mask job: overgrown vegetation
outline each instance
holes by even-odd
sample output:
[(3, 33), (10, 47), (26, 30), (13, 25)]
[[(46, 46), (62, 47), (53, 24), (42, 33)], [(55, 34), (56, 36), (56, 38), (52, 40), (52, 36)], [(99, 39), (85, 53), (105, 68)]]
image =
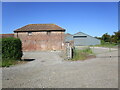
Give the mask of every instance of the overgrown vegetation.
[(0, 65), (1, 66), (7, 66), (14, 65), (17, 61), (21, 59), (22, 55), (22, 44), (20, 40), (21, 39), (10, 37), (8, 38), (2, 38), (2, 41), (1, 39), (0, 43), (2, 43), (2, 52), (1, 50), (2, 54), (1, 52), (2, 56), (1, 54), (2, 59)]
[(96, 37), (96, 38), (101, 40), (101, 45), (94, 45), (97, 46), (108, 47), (112, 47), (118, 45), (120, 45), (120, 29), (118, 32), (114, 32), (114, 34), (113, 35), (109, 35), (108, 33), (103, 34), (102, 37)]
[(120, 45), (120, 29), (118, 32), (114, 32), (114, 34), (113, 35), (109, 35), (108, 33), (103, 34), (102, 37), (95, 37), (101, 40), (101, 44), (103, 45), (107, 45), (105, 46), (109, 45), (113, 46), (116, 45)]
[(89, 48), (85, 48), (87, 49), (81, 49), (83, 50), (78, 49), (74, 49), (73, 52), (73, 58), (70, 60), (83, 60), (87, 59), (90, 54), (93, 54), (92, 50)]

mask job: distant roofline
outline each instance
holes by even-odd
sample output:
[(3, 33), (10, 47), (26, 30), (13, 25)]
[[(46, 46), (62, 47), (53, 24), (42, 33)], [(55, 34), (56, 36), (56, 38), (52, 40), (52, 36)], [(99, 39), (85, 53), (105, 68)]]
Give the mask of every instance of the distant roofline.
[(77, 34), (82, 33), (89, 36), (98, 40), (100, 40), (92, 36), (82, 32), (78, 32), (74, 34), (73, 35), (73, 36)]
[(69, 35), (73, 36), (73, 35), (69, 33), (65, 33), (65, 35)]
[(0, 34), (1, 35), (13, 35), (15, 33), (11, 33), (9, 34)]

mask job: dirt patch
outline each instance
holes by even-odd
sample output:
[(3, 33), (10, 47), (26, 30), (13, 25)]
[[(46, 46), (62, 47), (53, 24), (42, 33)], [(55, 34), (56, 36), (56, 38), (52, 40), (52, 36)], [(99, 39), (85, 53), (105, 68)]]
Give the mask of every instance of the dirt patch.
[(23, 60), (16, 61), (15, 64), (25, 64), (31, 61), (34, 61), (36, 59), (21, 59)]
[(30, 61), (18, 61), (14, 64), (24, 64)]
[(84, 60), (93, 59), (91, 58), (96, 58), (96, 56), (94, 55), (91, 55), (87, 56), (88, 57)]

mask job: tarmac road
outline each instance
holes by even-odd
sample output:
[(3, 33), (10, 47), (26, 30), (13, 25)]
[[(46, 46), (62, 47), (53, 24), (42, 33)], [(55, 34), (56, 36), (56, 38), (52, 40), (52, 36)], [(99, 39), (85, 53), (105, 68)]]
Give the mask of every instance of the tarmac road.
[(3, 74), (2, 81), (2, 87), (5, 88), (117, 88), (118, 86), (118, 50), (113, 50), (110, 52), (106, 49), (103, 50), (102, 48), (94, 48), (93, 50), (96, 54), (97, 56), (98, 57), (83, 61), (65, 61), (59, 56), (60, 52), (24, 52), (24, 54), (23, 58), (34, 60), (27, 63), (13, 66), (12, 66), (8, 68), (3, 68), (2, 71), (2, 76)]

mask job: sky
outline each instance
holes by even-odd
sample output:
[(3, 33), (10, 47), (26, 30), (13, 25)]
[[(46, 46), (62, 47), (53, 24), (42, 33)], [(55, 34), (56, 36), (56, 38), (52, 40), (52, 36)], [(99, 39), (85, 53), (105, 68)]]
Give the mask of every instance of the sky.
[(47, 24), (51, 23), (56, 24), (60, 26), (65, 29), (66, 29), (66, 33), (74, 34), (78, 32), (82, 32), (88, 34), (92, 36), (101, 36), (105, 33), (112, 35), (114, 31), (115, 32), (118, 31), (118, 3), (116, 2), (2, 2), (2, 33), (13, 33), (14, 30), (22, 27), (28, 24)]

